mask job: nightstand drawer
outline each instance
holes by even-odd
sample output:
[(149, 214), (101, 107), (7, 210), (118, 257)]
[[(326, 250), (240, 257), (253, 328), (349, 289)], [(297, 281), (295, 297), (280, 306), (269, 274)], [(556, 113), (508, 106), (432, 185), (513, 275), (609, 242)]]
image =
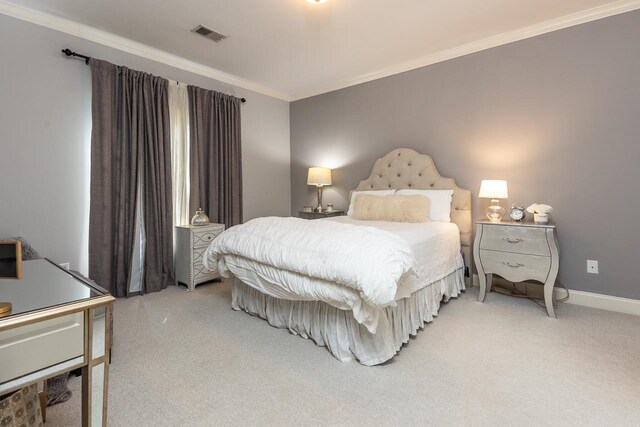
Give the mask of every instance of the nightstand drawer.
[(211, 271), (204, 266), (205, 265), (199, 264), (201, 265), (194, 265), (193, 268), (193, 276), (194, 280), (200, 280), (205, 278), (209, 278), (213, 279), (218, 277), (218, 274), (217, 269), (213, 271)]
[(546, 256), (541, 256), (502, 252), (490, 250), (480, 249), (480, 261), (485, 274), (494, 273), (499, 275), (510, 281), (517, 282), (528, 280), (546, 281), (551, 267), (551, 258)]
[(206, 247), (214, 240), (216, 236), (220, 234), (224, 229), (220, 227), (220, 229), (197, 231), (193, 231), (193, 247), (195, 248)]
[(527, 227), (518, 227), (499, 225), (492, 225), (484, 224), (482, 228), (482, 234), (480, 242), (480, 248), (501, 251), (544, 256), (550, 256), (550, 251), (545, 228)]
[[(194, 261), (193, 265), (193, 269), (194, 275), (200, 271), (204, 274), (207, 274), (211, 272), (205, 267), (202, 259), (198, 260), (200, 261)], [(214, 271), (210, 273), (217, 273), (217, 263), (214, 263), (210, 266), (214, 268)]]
[(195, 264), (199, 264), (201, 265), (203, 264), (203, 260), (204, 254), (208, 246), (201, 246), (203, 247), (198, 247), (193, 249), (193, 258), (192, 262)]

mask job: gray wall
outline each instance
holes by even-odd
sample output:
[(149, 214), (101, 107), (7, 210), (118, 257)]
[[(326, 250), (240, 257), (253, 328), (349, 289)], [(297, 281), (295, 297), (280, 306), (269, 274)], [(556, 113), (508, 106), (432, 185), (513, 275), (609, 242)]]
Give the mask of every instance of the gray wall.
[(242, 108), (244, 199), (245, 220), (263, 215), (288, 215), (290, 208), (290, 188), (289, 103), (227, 85), (216, 81), (0, 14), (0, 236), (20, 235), (31, 241), (40, 253), (59, 262), (70, 262), (73, 268), (86, 272), (87, 254), (90, 122), (90, 105), (91, 91), (90, 70), (82, 61), (65, 58), (59, 51), (65, 47), (116, 63), (164, 77), (247, 98)]
[[(640, 285), (636, 265), (640, 251), (640, 232), (635, 224), (640, 207), (640, 167), (640, 12), (632, 12), (492, 49), (394, 76), (291, 103), (291, 162), (292, 214), (315, 200), (314, 189), (306, 185), (306, 169), (310, 166), (334, 167), (334, 185), (325, 192), (325, 202), (334, 202), (337, 207), (345, 208), (349, 191), (368, 175), (375, 160), (396, 147), (409, 147), (432, 156), (442, 175), (455, 178), (458, 184), (477, 195), (481, 179), (507, 179), (511, 202), (545, 202), (555, 207), (551, 218), (557, 222), (561, 249), (560, 275), (569, 288), (631, 298), (640, 298)], [(600, 275), (587, 275), (586, 259), (599, 260)], [(480, 218), (486, 202), (474, 198), (476, 218)]]

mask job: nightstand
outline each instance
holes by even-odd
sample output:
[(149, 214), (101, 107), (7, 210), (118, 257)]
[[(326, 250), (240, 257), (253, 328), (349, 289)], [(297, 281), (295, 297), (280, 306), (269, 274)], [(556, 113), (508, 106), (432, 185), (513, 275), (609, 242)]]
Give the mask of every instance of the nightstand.
[(210, 243), (214, 240), (216, 236), (223, 232), (225, 228), (224, 224), (217, 224), (213, 223), (208, 225), (200, 226), (187, 225), (175, 227), (175, 252), (174, 256), (175, 264), (175, 274), (176, 286), (180, 283), (187, 285), (187, 291), (193, 291), (196, 285), (202, 283), (213, 280), (221, 277), (217, 271), (209, 271), (203, 264), (203, 255)]
[(507, 222), (493, 223), (486, 220), (477, 221), (476, 234), (474, 244), (474, 257), (479, 276), (480, 290), (478, 301), (483, 302), (486, 293), (491, 291), (493, 273), (513, 282), (521, 282), (527, 280), (534, 280), (544, 283), (544, 295), (547, 312), (549, 316), (555, 318), (553, 303), (553, 291), (559, 267), (559, 252), (555, 225), (551, 224), (545, 225), (535, 224), (531, 222)]
[(332, 217), (341, 216), (345, 214), (344, 211), (339, 211), (335, 210), (331, 212), (322, 211), (324, 212), (309, 212), (299, 211), (299, 217), (303, 219), (318, 219)]

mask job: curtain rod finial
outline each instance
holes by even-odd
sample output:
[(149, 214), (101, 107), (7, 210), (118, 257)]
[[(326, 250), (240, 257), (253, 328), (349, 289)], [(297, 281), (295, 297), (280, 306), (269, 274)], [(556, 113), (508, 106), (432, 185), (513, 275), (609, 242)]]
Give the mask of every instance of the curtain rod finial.
[(84, 59), (86, 65), (90, 64), (89, 63), (91, 58), (88, 56), (76, 53), (68, 48), (65, 48), (60, 51), (68, 57), (76, 57)]

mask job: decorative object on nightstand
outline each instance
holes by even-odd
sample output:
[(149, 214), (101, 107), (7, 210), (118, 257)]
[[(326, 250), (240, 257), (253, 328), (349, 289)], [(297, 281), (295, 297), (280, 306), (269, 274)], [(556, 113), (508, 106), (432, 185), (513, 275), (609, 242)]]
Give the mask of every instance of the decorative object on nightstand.
[(191, 221), (191, 225), (196, 226), (201, 226), (208, 225), (209, 223), (209, 218), (200, 207), (196, 212), (196, 214), (192, 217)]
[(537, 224), (548, 224), (549, 220), (549, 215), (553, 209), (550, 205), (534, 203), (527, 208), (527, 211), (534, 214), (534, 222)]
[(319, 219), (331, 217), (341, 216), (345, 214), (344, 211), (338, 210), (332, 210), (334, 211), (313, 212), (299, 211), (299, 217), (303, 219), (308, 219), (310, 220), (315, 219)]
[(553, 292), (559, 268), (559, 252), (555, 224), (541, 225), (530, 222), (495, 223), (485, 220), (477, 221), (476, 234), (474, 244), (474, 257), (479, 276), (480, 290), (478, 301), (483, 302), (486, 293), (491, 291), (493, 273), (513, 282), (522, 282), (528, 280), (534, 280), (544, 284), (544, 296), (547, 312), (550, 317), (556, 318), (553, 305)]
[(221, 277), (217, 271), (209, 271), (203, 264), (203, 255), (206, 249), (216, 236), (223, 232), (225, 228), (224, 224), (209, 223), (211, 224), (199, 226), (192, 225), (176, 226), (176, 239), (174, 259), (175, 259), (175, 268), (176, 284), (182, 283), (187, 286), (187, 291), (193, 291), (196, 285), (216, 279)]
[(512, 204), (510, 210), (509, 214), (510, 218), (514, 221), (519, 221), (517, 222), (523, 221), (526, 217), (526, 213), (524, 207), (520, 205), (514, 204)]
[(307, 185), (316, 185), (317, 189), (317, 196), (318, 204), (316, 208), (316, 212), (323, 212), (322, 203), (322, 192), (325, 185), (332, 185), (331, 174), (331, 170), (327, 168), (317, 167), (312, 167), (308, 169), (308, 174)]
[(491, 205), (487, 208), (486, 215), (489, 220), (494, 223), (499, 223), (504, 215), (506, 211), (504, 208), (499, 205), (499, 199), (508, 199), (507, 181), (503, 180), (482, 180), (478, 198), (491, 198)]

